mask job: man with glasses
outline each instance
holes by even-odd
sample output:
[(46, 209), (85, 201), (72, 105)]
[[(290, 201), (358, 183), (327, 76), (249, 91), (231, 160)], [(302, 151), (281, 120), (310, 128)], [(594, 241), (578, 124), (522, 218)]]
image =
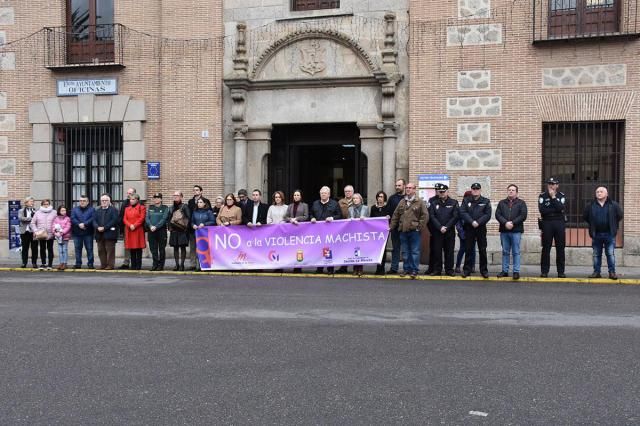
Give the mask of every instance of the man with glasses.
[(82, 266), (82, 251), (84, 246), (87, 254), (87, 267), (94, 270), (94, 258), (93, 245), (94, 229), (93, 224), (94, 212), (94, 208), (89, 205), (89, 198), (84, 194), (80, 196), (79, 205), (73, 208), (71, 212), (72, 231), (75, 253), (75, 264), (72, 269), (80, 269)]
[(432, 272), (429, 274), (433, 276), (442, 275), (443, 259), (443, 250), (444, 252), (444, 266), (447, 275), (454, 276), (455, 225), (458, 220), (458, 212), (459, 206), (458, 201), (450, 197), (448, 191), (448, 186), (437, 182), (435, 189), (437, 193), (437, 197), (430, 201), (428, 209), (429, 213), (429, 220), (433, 234), (433, 251), (430, 257), (433, 257)]
[(520, 248), (521, 238), (524, 231), (524, 221), (526, 220), (528, 212), (526, 203), (518, 197), (518, 186), (514, 184), (510, 184), (507, 189), (508, 193), (506, 199), (501, 200), (498, 204), (495, 216), (499, 223), (499, 227), (502, 250), (502, 269), (497, 278), (508, 277), (510, 258), (512, 254), (513, 259), (513, 279), (517, 281), (520, 277)]
[(100, 259), (101, 265), (100, 269), (106, 270), (110, 270), (114, 269), (115, 261), (115, 248), (118, 237), (118, 230), (119, 216), (117, 211), (111, 204), (111, 197), (107, 194), (102, 194), (100, 201), (100, 208), (96, 209), (94, 216), (93, 225), (95, 229), (95, 237), (98, 248), (98, 254)]
[[(465, 242), (465, 253), (471, 253), (477, 243), (479, 252), (480, 264), (480, 271), (483, 278), (488, 279), (487, 241), (487, 230), (486, 225), (491, 218), (492, 207), (489, 199), (481, 195), (481, 184), (476, 182), (471, 185), (471, 196), (465, 198), (460, 208), (460, 212), (466, 237)], [(469, 276), (473, 267), (471, 260), (471, 256), (465, 256), (464, 267), (462, 277), (465, 278)]]
[(565, 215), (566, 197), (562, 192), (558, 191), (559, 183), (558, 179), (552, 177), (547, 180), (547, 190), (539, 195), (538, 202), (538, 206), (541, 217), (539, 224), (542, 234), (541, 273), (540, 277), (547, 278), (550, 268), (550, 254), (553, 243), (555, 240), (556, 254), (556, 263), (557, 273), (559, 278), (566, 278), (565, 271), (565, 227), (566, 219)]
[(429, 214), (425, 203), (416, 194), (416, 184), (409, 182), (405, 188), (405, 196), (393, 213), (390, 229), (396, 229), (399, 233), (402, 250), (404, 257), (403, 272), (401, 276), (409, 274), (412, 279), (415, 279), (419, 271), (421, 232), (426, 226), (429, 218)]

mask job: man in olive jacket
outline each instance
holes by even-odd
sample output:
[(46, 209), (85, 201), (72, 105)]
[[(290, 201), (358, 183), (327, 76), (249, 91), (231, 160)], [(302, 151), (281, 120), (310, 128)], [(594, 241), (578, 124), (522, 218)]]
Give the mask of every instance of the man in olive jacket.
[(404, 256), (403, 271), (402, 276), (409, 274), (412, 279), (415, 279), (419, 271), (420, 255), (421, 231), (426, 227), (429, 217), (426, 205), (416, 194), (416, 184), (409, 182), (405, 188), (405, 197), (398, 205), (393, 214), (391, 222), (390, 229), (396, 229), (399, 233), (402, 251)]
[[(462, 220), (466, 237), (465, 244), (465, 253), (470, 253), (474, 248), (476, 241), (478, 246), (480, 263), (480, 272), (484, 279), (488, 278), (487, 241), (487, 232), (486, 225), (491, 218), (491, 204), (489, 199), (481, 195), (481, 187), (480, 183), (475, 183), (471, 185), (471, 196), (465, 198), (462, 203), (460, 209), (460, 216)], [(471, 256), (465, 256), (465, 262), (462, 277), (465, 278), (470, 275), (473, 266), (471, 263)]]

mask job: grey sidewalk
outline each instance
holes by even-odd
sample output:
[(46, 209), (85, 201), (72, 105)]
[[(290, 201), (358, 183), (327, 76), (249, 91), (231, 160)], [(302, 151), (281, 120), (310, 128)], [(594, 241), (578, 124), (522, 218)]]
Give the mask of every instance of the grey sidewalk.
[[(587, 278), (592, 272), (592, 268), (588, 266), (566, 266), (565, 271), (567, 278)], [(616, 272), (620, 278), (636, 279), (640, 279), (640, 267), (617, 267)], [(539, 277), (540, 273), (540, 265), (521, 265), (521, 277)], [(0, 268), (13, 268), (20, 267), (21, 261), (16, 257), (15, 259), (7, 258), (0, 258)], [(500, 265), (494, 265), (490, 264), (489, 269), (490, 277), (494, 278), (501, 269)], [(143, 270), (148, 270), (152, 267), (152, 262), (151, 258), (143, 258), (142, 263)], [(171, 271), (175, 265), (172, 257), (167, 257), (165, 271)], [(368, 274), (373, 274), (376, 268), (375, 265), (364, 265), (364, 272)], [(606, 262), (603, 258), (603, 264), (601, 272), (603, 278), (607, 278), (607, 269)], [(553, 263), (549, 275), (550, 278), (556, 278), (557, 274)], [(116, 258), (116, 269), (122, 264), (122, 258)], [(313, 273), (316, 268), (310, 268), (302, 271), (308, 273)], [(420, 265), (421, 275), (426, 269), (426, 265)], [(478, 267), (476, 264), (476, 272), (470, 276), (479, 276)], [(58, 260), (56, 256), (54, 259), (54, 269), (58, 264)], [(70, 257), (68, 265), (72, 266), (74, 259)], [(187, 269), (190, 266), (188, 256), (185, 265)], [(390, 262), (387, 261), (386, 268), (389, 269)], [(99, 266), (99, 261), (96, 257), (96, 266)], [(353, 268), (349, 266), (349, 274)], [(86, 257), (82, 260), (86, 262)]]

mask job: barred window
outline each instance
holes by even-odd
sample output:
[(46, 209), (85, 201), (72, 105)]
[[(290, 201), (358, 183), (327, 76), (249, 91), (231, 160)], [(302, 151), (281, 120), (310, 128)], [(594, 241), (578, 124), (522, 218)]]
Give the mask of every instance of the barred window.
[(340, 4), (339, 0), (292, 0), (292, 10), (295, 11), (313, 10), (322, 9), (328, 9), (339, 8)]
[[(582, 219), (583, 208), (595, 197), (595, 189), (599, 186), (607, 186), (610, 198), (622, 204), (624, 191), (623, 183), (624, 169), (624, 143), (625, 121), (604, 121), (600, 122), (563, 122), (543, 123), (543, 187), (547, 187), (544, 180), (553, 176), (560, 180), (560, 189), (567, 197), (567, 246), (589, 246), (591, 242), (588, 236), (587, 224)], [(622, 231), (618, 235), (618, 246), (622, 245)]]
[(101, 193), (109, 193), (114, 201), (121, 200), (123, 190), (122, 127), (119, 123), (110, 125), (62, 126), (54, 128), (54, 201), (69, 207), (75, 206), (82, 194), (86, 194), (92, 203), (97, 206)]

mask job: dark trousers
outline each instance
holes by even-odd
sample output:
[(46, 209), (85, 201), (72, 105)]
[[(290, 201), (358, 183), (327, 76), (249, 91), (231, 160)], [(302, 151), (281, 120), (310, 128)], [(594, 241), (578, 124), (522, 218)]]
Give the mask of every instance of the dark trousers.
[(130, 268), (133, 270), (140, 270), (142, 266), (142, 254), (143, 250), (142, 248), (132, 249), (134, 248), (130, 249)]
[(75, 254), (75, 266), (81, 267), (82, 263), (82, 253), (83, 245), (87, 253), (87, 263), (91, 268), (94, 264), (93, 239), (93, 235), (87, 234), (88, 235), (76, 236), (73, 237), (74, 242)]
[(433, 252), (434, 262), (432, 267), (434, 272), (441, 273), (443, 264), (443, 251), (444, 253), (444, 268), (447, 273), (452, 273), (454, 269), (455, 233), (455, 229), (449, 229), (444, 235), (439, 231), (433, 234)]
[[(487, 230), (485, 225), (482, 225), (476, 228), (466, 225), (464, 229), (465, 231), (465, 253), (471, 253), (474, 249), (474, 247), (477, 243), (479, 254), (480, 274), (488, 274), (487, 245), (487, 240), (486, 236)], [(470, 274), (473, 267), (471, 256), (465, 256), (464, 269), (465, 274)]]
[(37, 265), (38, 251), (38, 241), (33, 239), (33, 234), (30, 232), (26, 232), (21, 235), (21, 241), (22, 253), (21, 251), (22, 259), (22, 263), (25, 267), (27, 265), (29, 257), (29, 249), (31, 249), (32, 261), (32, 265), (35, 266)]
[(555, 240), (556, 252), (556, 261), (557, 273), (563, 274), (565, 270), (565, 223), (561, 220), (542, 220), (542, 242), (541, 265), (541, 273), (549, 273), (550, 267), (550, 254), (552, 245)]
[(112, 270), (115, 266), (115, 252), (116, 240), (109, 240), (102, 239), (98, 240), (97, 239), (98, 253), (101, 264), (103, 268), (109, 267)]
[(39, 240), (40, 253), (41, 261), (41, 265), (45, 265), (49, 267), (52, 266), (54, 254), (53, 251), (54, 239), (49, 239), (47, 240)]
[[(430, 236), (429, 237), (429, 261), (427, 271), (429, 273), (434, 271), (438, 271), (438, 260), (439, 256), (436, 250), (435, 243), (436, 234), (441, 233), (438, 231), (436, 231), (429, 227)], [(441, 262), (440, 263), (440, 270), (441, 268)]]
[(154, 267), (160, 267), (164, 268), (165, 264), (166, 253), (167, 237), (167, 233), (166, 228), (161, 228), (163, 229), (158, 229), (154, 232), (148, 232), (148, 238), (149, 246), (151, 253)]

